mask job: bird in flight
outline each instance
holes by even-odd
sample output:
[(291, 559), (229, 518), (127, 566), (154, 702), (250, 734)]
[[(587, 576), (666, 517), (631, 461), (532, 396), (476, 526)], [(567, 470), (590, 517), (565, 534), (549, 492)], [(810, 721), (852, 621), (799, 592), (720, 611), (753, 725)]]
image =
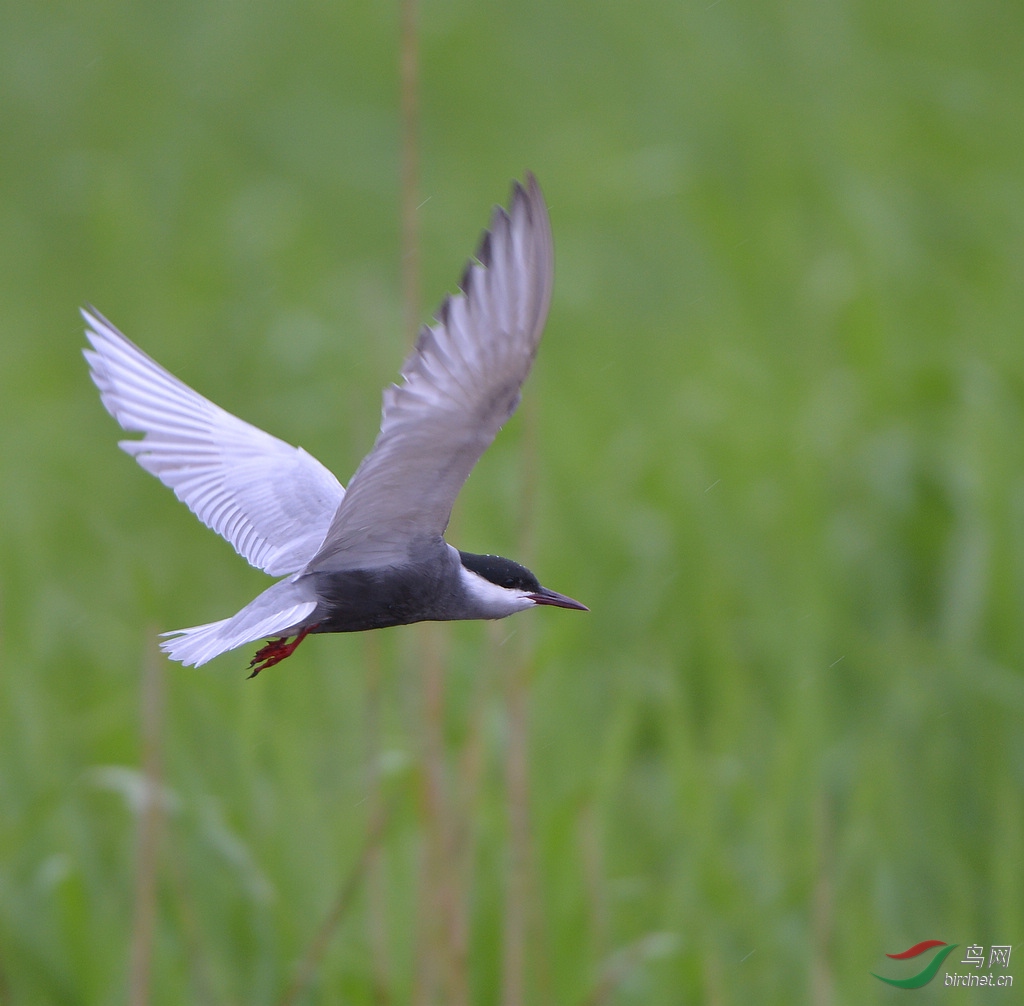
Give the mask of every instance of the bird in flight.
[(202, 522), (224, 537), (248, 563), (280, 579), (230, 618), (163, 634), (162, 649), (185, 665), (201, 665), (236, 647), (267, 638), (250, 663), (251, 677), (291, 655), (307, 634), (366, 630), (427, 620), (498, 619), (541, 604), (587, 611), (584, 604), (542, 586), (530, 570), (507, 558), (458, 551), (443, 539), (455, 499), (476, 463), (516, 408), (546, 321), (553, 284), (553, 248), (547, 208), (535, 177), (528, 173), (523, 184), (514, 183), (508, 212), (496, 206), (475, 256), (464, 269), (459, 292), (444, 299), (433, 323), (423, 327), (401, 371), (401, 381), (384, 389), (381, 431), (345, 489), (317, 459), (226, 412), (170, 374), (93, 309), (82, 309), (90, 349), (83, 350), (104, 406), (126, 431), (145, 434), (119, 445), (174, 492)]

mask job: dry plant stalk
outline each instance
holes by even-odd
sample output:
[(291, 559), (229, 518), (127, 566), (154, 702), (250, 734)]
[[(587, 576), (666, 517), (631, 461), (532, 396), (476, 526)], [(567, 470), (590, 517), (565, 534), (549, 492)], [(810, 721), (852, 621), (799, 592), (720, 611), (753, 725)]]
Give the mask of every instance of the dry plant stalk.
[[(139, 816), (132, 933), (129, 968), (129, 1003), (133, 1006), (144, 1006), (149, 1002), (156, 915), (156, 902), (159, 849), (163, 822), (162, 769), (164, 691), (163, 658), (157, 651), (153, 641), (146, 648), (143, 663), (141, 702), (141, 733), (143, 761), (143, 796)], [(154, 641), (155, 633), (147, 632), (147, 638)]]

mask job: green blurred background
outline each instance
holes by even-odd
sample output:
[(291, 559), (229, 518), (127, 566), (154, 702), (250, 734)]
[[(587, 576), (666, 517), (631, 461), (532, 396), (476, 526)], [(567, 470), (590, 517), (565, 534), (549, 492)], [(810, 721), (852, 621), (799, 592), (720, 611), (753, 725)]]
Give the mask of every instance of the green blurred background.
[[(127, 1002), (131, 954), (147, 954), (152, 1003), (279, 1003), (347, 879), (354, 889), (298, 1003), (813, 1003), (1021, 1001), (1005, 990), (895, 989), (870, 976), (908, 977), (924, 962), (885, 959), (922, 939), (1016, 947), (1009, 969), (1024, 985), (1024, 363), (1020, 349), (1024, 252), (1024, 7), (1012, 0), (743, 0), (580, 3), (424, 1), (420, 17), (423, 316), (453, 287), (489, 213), (526, 167), (537, 172), (550, 206), (558, 256), (555, 303), (523, 407), (467, 484), (451, 532), (461, 548), (511, 554), (593, 608), (589, 615), (546, 609), (501, 623), (312, 638), (286, 663), (246, 683), (247, 649), (196, 671), (155, 657), (155, 632), (228, 616), (267, 583), (114, 446), (119, 432), (86, 376), (77, 306), (91, 301), (169, 369), (226, 408), (317, 455), (345, 481), (375, 435), (381, 391), (407, 351), (399, 289), (399, 13), (392, 4), (59, 2), (3, 5), (0, 39), (0, 379), (2, 386), (0, 765), (0, 1002)], [(141, 844), (144, 679), (166, 694), (148, 741), (167, 791), (157, 849)], [(380, 808), (389, 808), (381, 838), (361, 853)], [(144, 871), (152, 875), (154, 931), (146, 927)]]

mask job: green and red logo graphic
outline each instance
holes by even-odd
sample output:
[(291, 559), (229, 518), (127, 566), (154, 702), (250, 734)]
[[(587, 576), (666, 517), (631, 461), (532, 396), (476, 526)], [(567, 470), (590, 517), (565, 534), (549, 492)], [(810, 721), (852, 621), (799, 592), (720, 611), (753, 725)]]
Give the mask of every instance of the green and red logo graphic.
[(885, 955), (894, 960), (909, 960), (920, 956), (935, 948), (941, 947), (945, 948), (935, 953), (928, 964), (917, 974), (907, 978), (895, 979), (872, 973), (874, 977), (888, 984), (899, 988), (910, 989), (917, 989), (922, 987), (932, 980), (946, 958), (959, 944), (947, 945), (944, 941), (936, 940), (925, 940), (900, 953)]

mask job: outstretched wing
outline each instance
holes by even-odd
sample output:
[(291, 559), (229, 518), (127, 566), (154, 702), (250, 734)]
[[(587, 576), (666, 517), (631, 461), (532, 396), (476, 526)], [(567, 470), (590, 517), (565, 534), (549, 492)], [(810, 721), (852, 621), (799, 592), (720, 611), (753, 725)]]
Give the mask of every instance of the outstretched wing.
[(402, 383), (385, 389), (381, 429), (373, 448), (359, 466), (320, 549), (306, 570), (325, 571), (400, 564), (414, 542), (443, 535), (456, 497), (475, 464), (518, 405), (521, 385), (529, 373), (547, 315), (553, 282), (553, 249), (547, 209), (535, 178), (528, 173), (525, 186), (515, 183), (508, 212), (497, 206), (475, 257), (467, 266), (458, 293), (443, 301), (435, 324), (424, 327), (402, 369)]
[(274, 576), (300, 570), (316, 552), (345, 493), (336, 478), (312, 456), (238, 419), (189, 388), (145, 354), (95, 310), (82, 310), (87, 326), (86, 335), (93, 348), (83, 350), (104, 405), (125, 430), (146, 434), (142, 439), (120, 441), (120, 446), (166, 485), (208, 526), (224, 537), (248, 562)]

